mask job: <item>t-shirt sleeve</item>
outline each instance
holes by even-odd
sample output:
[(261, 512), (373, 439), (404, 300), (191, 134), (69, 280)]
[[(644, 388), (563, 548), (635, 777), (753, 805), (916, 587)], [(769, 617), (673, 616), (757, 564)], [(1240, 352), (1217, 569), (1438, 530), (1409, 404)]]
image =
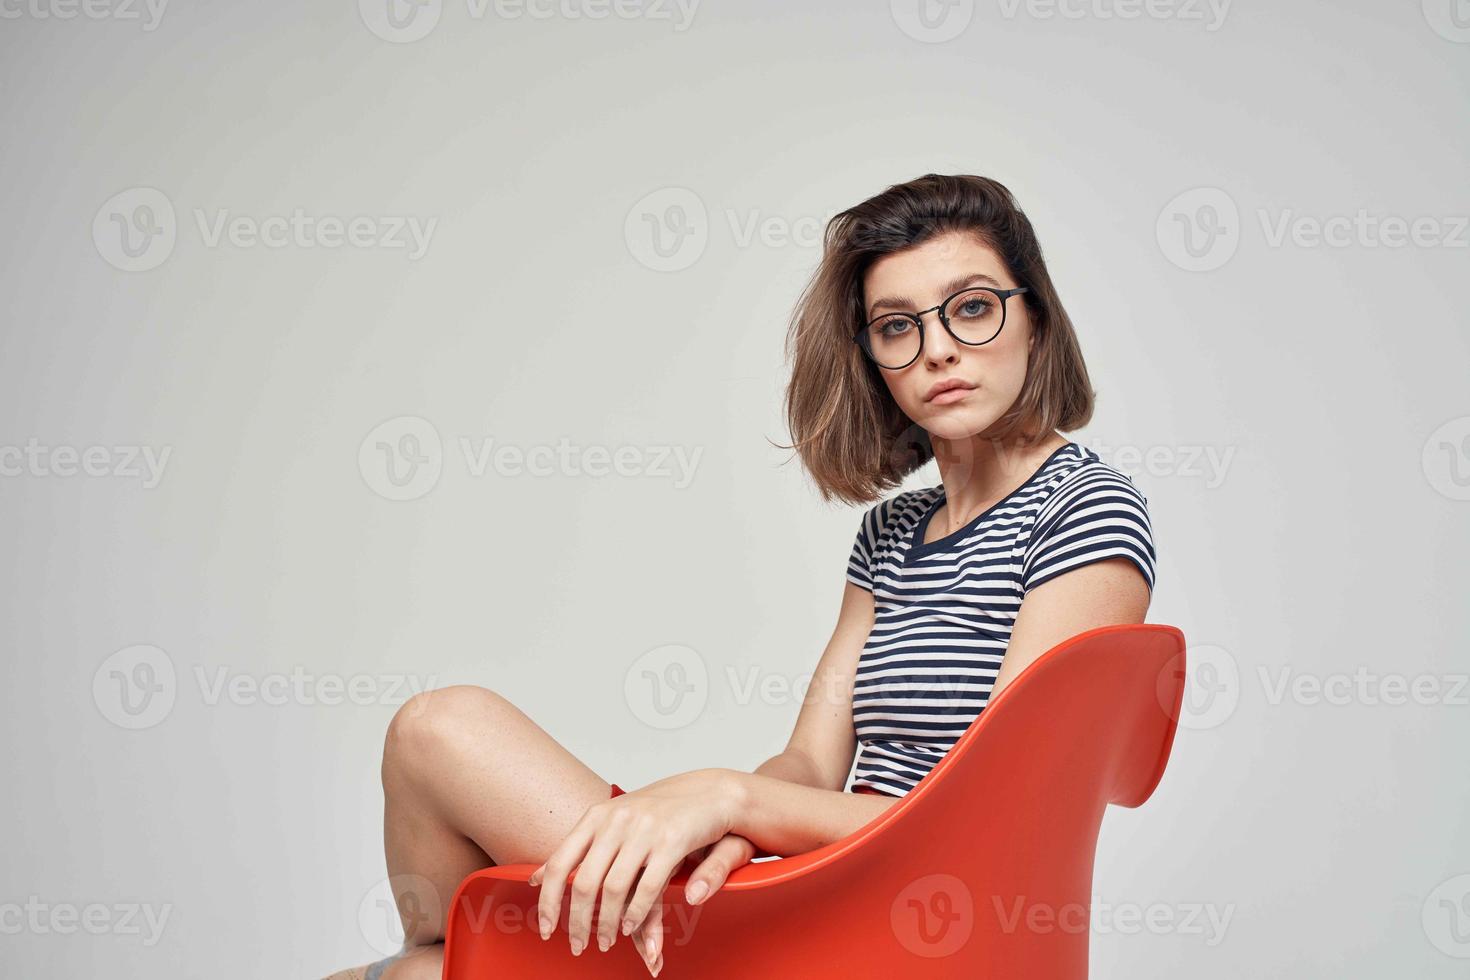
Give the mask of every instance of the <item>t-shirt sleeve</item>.
[(1126, 475), (1113, 471), (1089, 472), (1063, 484), (1041, 509), (1022, 563), (1022, 594), (1061, 574), (1101, 560), (1122, 557), (1139, 568), (1151, 592), (1155, 582), (1156, 557), (1146, 499)]
[(846, 575), (847, 580), (869, 592), (873, 591), (873, 568), (874, 545), (877, 540), (885, 505), (881, 503), (873, 506), (864, 514), (860, 522), (848, 560)]

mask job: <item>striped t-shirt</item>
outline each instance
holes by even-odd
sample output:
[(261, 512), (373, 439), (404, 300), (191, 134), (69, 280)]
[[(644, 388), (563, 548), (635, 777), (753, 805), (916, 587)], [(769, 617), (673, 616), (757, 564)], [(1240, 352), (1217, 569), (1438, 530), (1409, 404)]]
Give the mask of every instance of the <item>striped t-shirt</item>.
[(953, 533), (923, 545), (928, 520), (944, 501), (944, 485), (902, 492), (871, 507), (862, 518), (848, 565), (846, 579), (874, 594), (875, 621), (858, 662), (853, 697), (853, 720), (859, 748), (852, 784), (904, 796), (942, 758), (986, 706), (1023, 598), (1031, 589), (1067, 571), (1107, 558), (1124, 557), (1135, 564), (1153, 590), (1155, 555), (1146, 499), (1127, 476), (1105, 463), (1092, 451), (1072, 441), (1056, 450), (1022, 486)]

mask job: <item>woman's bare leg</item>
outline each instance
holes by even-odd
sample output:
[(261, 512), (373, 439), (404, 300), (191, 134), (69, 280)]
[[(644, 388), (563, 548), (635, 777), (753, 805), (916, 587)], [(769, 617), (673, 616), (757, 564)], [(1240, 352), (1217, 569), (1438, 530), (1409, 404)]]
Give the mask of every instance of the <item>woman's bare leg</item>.
[(388, 729), (382, 768), (385, 803), (384, 836), (388, 870), (409, 951), (385, 971), (383, 980), (439, 976), (446, 916), (453, 893), (466, 875), (493, 864), (543, 862), (590, 806), (609, 798), (612, 787), (509, 701), (489, 689), (459, 686), (417, 694), (399, 709)]

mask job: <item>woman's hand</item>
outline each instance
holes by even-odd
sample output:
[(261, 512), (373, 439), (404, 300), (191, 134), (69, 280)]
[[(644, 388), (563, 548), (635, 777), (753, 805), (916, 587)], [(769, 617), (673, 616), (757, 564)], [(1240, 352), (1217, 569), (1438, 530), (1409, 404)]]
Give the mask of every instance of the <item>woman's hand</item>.
[[(726, 769), (703, 769), (675, 775), (590, 807), (546, 862), (529, 876), (531, 885), (541, 885), (538, 914), (541, 936), (548, 939), (558, 919), (567, 878), (576, 871), (571, 887), (569, 942), (575, 956), (587, 946), (594, 899), (603, 894), (598, 913), (598, 947), (610, 949), (620, 927), (625, 934), (648, 923), (641, 938), (658, 943), (661, 933), (662, 910), (659, 902), (669, 879), (694, 850), (723, 840), (733, 827), (740, 789), (738, 772)], [(645, 944), (639, 949), (651, 964)]]

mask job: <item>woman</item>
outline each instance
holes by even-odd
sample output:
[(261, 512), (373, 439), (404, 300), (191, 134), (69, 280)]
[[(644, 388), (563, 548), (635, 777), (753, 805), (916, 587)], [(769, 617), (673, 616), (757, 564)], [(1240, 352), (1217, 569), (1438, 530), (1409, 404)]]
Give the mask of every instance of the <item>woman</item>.
[[(383, 762), (387, 862), (408, 938), (399, 956), (340, 976), (387, 980), (439, 977), (447, 902), (465, 875), (493, 863), (534, 863), (543, 938), (555, 936), (564, 898), (570, 894), (567, 936), (573, 955), (630, 934), (655, 977), (664, 961), (663, 888), (687, 858), (694, 867), (685, 900), (701, 904), (760, 849), (784, 856), (814, 849), (860, 829), (923, 779), (997, 693), (1042, 653), (1068, 637), (1102, 625), (1143, 622), (1153, 587), (1155, 556), (1145, 498), (1126, 477), (1060, 434), (1088, 423), (1094, 398), (1073, 328), (1051, 281), (1031, 226), (1005, 186), (984, 177), (928, 175), (891, 188), (831, 220), (820, 266), (798, 304), (787, 341), (795, 360), (785, 406), (796, 449), (824, 499), (868, 504), (849, 557), (840, 614), (785, 750), (750, 773), (714, 768), (676, 774), (626, 794), (584, 765), (512, 704), (490, 690), (460, 687), (418, 695), (400, 710), (389, 728)], [(937, 461), (941, 484), (882, 497), (930, 459)]]

